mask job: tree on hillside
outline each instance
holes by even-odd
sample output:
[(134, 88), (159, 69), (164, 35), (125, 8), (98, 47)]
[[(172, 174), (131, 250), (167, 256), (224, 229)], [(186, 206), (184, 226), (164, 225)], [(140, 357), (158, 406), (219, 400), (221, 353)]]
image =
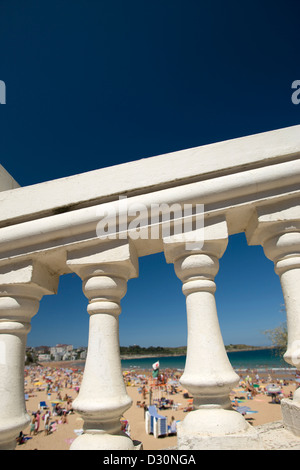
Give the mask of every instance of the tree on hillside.
[[(288, 335), (287, 328), (287, 324), (288, 323), (284, 322), (277, 327), (276, 328), (264, 331), (264, 333), (271, 341), (273, 346), (277, 349), (279, 354), (281, 355), (285, 353), (287, 347)], [(281, 306), (281, 313), (286, 313), (285, 306)]]

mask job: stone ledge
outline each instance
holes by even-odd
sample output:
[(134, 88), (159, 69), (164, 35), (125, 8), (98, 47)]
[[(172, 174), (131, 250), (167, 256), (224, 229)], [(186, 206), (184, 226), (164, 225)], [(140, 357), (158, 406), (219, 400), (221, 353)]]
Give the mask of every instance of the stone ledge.
[(281, 402), (281, 409), (283, 421), (285, 429), (292, 433), (294, 435), (300, 438), (300, 406), (299, 402), (295, 401), (295, 395), (293, 400), (287, 399), (283, 399)]
[[(285, 429), (282, 421), (278, 421), (269, 423), (253, 427), (257, 432), (263, 447), (264, 448), (259, 450), (300, 450), (300, 436), (299, 438), (290, 432)], [(178, 447), (171, 447), (164, 450), (178, 450)], [(219, 450), (223, 450), (220, 447)]]
[(258, 432), (264, 448), (264, 450), (300, 450), (300, 438), (292, 434), (292, 433), (285, 429), (282, 421), (277, 421), (254, 427), (256, 430)]

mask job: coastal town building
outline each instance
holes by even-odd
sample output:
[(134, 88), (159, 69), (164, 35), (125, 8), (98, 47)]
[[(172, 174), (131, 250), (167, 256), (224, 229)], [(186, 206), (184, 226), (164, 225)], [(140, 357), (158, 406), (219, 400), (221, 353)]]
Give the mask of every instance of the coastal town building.
[[(239, 380), (228, 359), (221, 335), (215, 299), (216, 281), (220, 260), (226, 249), (229, 235), (244, 232), (249, 245), (262, 245), (266, 256), (274, 262), (274, 268), (280, 279), (286, 307), (288, 334), (288, 347), (283, 359), (289, 364), (299, 367), (300, 345), (300, 125), (153, 157), (18, 189), (10, 176), (0, 171), (0, 205), (0, 382), (1, 392), (0, 415), (0, 449), (15, 448), (17, 434), (30, 422), (25, 405), (21, 370), (24, 365), (26, 340), (32, 317), (38, 312), (40, 299), (45, 295), (57, 294), (59, 276), (75, 272), (82, 280), (83, 291), (89, 302), (87, 309), (90, 316), (88, 348), (82, 386), (73, 406), (84, 420), (84, 432), (71, 444), (71, 449), (118, 449), (129, 450), (138, 449), (142, 446), (120, 431), (120, 418), (132, 404), (123, 381), (120, 358), (119, 327), (120, 301), (126, 294), (128, 280), (139, 276), (139, 258), (163, 251), (167, 263), (173, 264), (176, 274), (181, 281), (183, 294), (186, 298), (188, 333), (186, 365), (180, 382), (194, 398), (194, 411), (189, 412), (177, 428), (178, 449), (261, 449), (262, 445), (259, 434), (242, 415), (231, 408), (229, 395)], [(300, 388), (291, 399), (282, 400), (283, 424), (291, 432), (300, 437)], [(139, 207), (142, 214), (138, 222), (129, 208)]]
[(59, 344), (55, 346), (46, 346), (30, 347), (26, 348), (25, 361), (26, 362), (30, 356), (32, 362), (47, 362), (56, 361), (54, 362), (63, 361), (74, 361), (79, 359), (84, 360), (86, 359), (87, 347), (82, 347), (74, 348), (73, 345)]
[(47, 362), (51, 361), (51, 355), (49, 354), (39, 354), (38, 357), (38, 361), (41, 362)]
[(67, 360), (75, 360), (77, 355), (73, 353), (73, 346), (71, 345), (61, 344), (57, 344), (57, 345), (50, 348), (50, 353), (53, 358), (54, 361)]

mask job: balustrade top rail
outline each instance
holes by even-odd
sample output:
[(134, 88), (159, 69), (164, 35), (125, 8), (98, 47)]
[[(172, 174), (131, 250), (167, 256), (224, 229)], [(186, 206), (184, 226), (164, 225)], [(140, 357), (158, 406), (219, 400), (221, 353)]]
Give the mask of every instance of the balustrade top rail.
[[(38, 184), (6, 191), (0, 192), (0, 264), (10, 259), (18, 259), (29, 256), (33, 253), (42, 253), (56, 257), (55, 261), (58, 271), (61, 262), (61, 273), (65, 269), (64, 252), (78, 244), (100, 243), (96, 233), (96, 228), (99, 221), (99, 207), (107, 207), (111, 210), (119, 210), (120, 197), (126, 197), (131, 204), (136, 203), (141, 204), (148, 209), (154, 204), (203, 204), (205, 220), (221, 216), (227, 222), (228, 234), (238, 233), (246, 230), (255, 208), (265, 203), (289, 204), (289, 200), (293, 199), (293, 206), (299, 205), (300, 185), (300, 125), (153, 157)], [(139, 239), (134, 242), (138, 257), (163, 251), (162, 238), (158, 239)]]
[(230, 140), (179, 151), (122, 164), (55, 180), (45, 182), (0, 193), (0, 227), (33, 219), (66, 212), (93, 205), (114, 200), (120, 195), (132, 196), (180, 186), (219, 177), (277, 164), (299, 158), (300, 152), (300, 125)]

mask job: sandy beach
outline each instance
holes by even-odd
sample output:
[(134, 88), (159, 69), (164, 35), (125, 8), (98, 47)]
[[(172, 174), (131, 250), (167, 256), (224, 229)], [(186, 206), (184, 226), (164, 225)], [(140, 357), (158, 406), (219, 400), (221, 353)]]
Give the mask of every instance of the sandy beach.
[[(72, 402), (78, 394), (82, 378), (83, 371), (75, 368), (69, 368), (67, 363), (49, 363), (42, 366), (33, 366), (25, 369), (25, 389), (26, 409), (31, 418), (39, 411), (39, 428), (35, 431), (31, 430), (31, 424), (24, 431), (24, 442), (16, 446), (16, 450), (69, 450), (70, 446), (73, 441), (82, 430), (83, 421), (77, 413), (72, 411)], [(152, 379), (150, 370), (134, 371), (136, 372), (124, 371), (124, 379), (127, 391), (133, 402), (132, 407), (125, 412), (122, 423), (133, 440), (142, 441), (144, 450), (155, 450), (171, 448), (176, 446), (177, 440), (176, 435), (163, 436), (156, 438), (151, 434), (146, 434), (143, 402), (149, 406), (149, 390), (151, 389), (151, 402), (156, 405), (160, 415), (167, 417), (167, 423), (170, 424), (172, 416), (177, 421), (182, 421), (191, 408), (192, 404), (192, 397), (188, 397), (187, 391), (182, 388), (179, 383), (180, 373), (175, 370), (160, 371), (165, 376), (161, 378), (166, 385), (159, 385)], [(251, 371), (240, 373), (240, 386), (232, 391), (231, 396), (232, 405), (245, 413), (245, 419), (254, 426), (269, 422), (281, 420), (281, 406), (266, 392), (266, 388), (271, 382), (281, 387), (278, 403), (282, 397), (287, 397), (294, 392), (297, 386), (295, 372), (278, 371), (261, 372)], [(39, 409), (40, 402), (45, 402), (50, 412), (50, 433), (45, 433), (44, 417), (46, 409)]]

